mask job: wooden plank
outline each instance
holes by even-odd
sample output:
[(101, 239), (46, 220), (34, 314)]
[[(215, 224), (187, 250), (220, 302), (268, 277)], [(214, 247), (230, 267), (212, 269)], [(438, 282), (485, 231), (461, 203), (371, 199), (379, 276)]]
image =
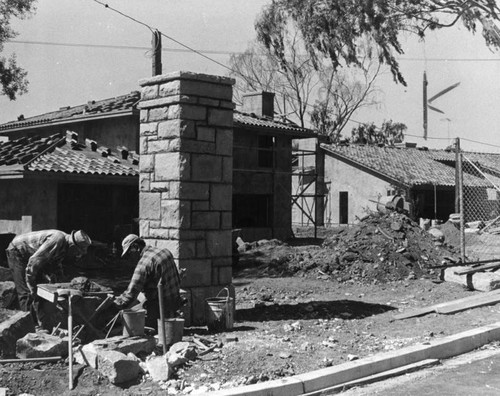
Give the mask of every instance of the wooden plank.
[(448, 305), (436, 308), (436, 312), (440, 314), (450, 314), (460, 312), (468, 309), (475, 308), (483, 306), (496, 304), (500, 302), (500, 293), (491, 294), (487, 293), (488, 294), (482, 297), (483, 298), (478, 298), (467, 303), (466, 304), (462, 303), (452, 303)]
[(482, 299), (488, 300), (488, 298), (496, 296), (500, 299), (500, 289), (499, 289), (488, 292), (484, 292), (477, 295), (466, 297), (459, 299), (437, 304), (430, 306), (417, 309), (404, 313), (393, 316), (393, 320), (398, 320), (405, 319), (413, 317), (421, 316), (429, 313), (436, 312), (441, 308), (444, 312), (446, 306), (453, 306), (455, 310), (457, 306), (463, 306), (467, 307), (468, 305), (472, 306), (475, 302), (482, 303)]
[(365, 385), (384, 380), (401, 375), (411, 373), (423, 369), (435, 366), (441, 363), (438, 359), (426, 359), (421, 361), (386, 371), (348, 382), (331, 387), (316, 391), (304, 394), (303, 396), (325, 396), (343, 392), (353, 387)]
[(453, 272), (457, 275), (463, 275), (474, 274), (474, 273), (490, 269), (493, 269), (500, 268), (500, 260), (496, 260), (498, 261), (495, 263), (486, 264), (476, 267), (468, 269), (458, 270), (460, 271), (455, 271)]

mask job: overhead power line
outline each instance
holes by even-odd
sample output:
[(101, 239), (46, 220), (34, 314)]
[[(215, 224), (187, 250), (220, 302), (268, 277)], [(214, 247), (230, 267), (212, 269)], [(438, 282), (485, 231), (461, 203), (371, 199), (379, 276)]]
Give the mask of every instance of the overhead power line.
[[(95, 44), (73, 43), (52, 42), (40, 41), (29, 41), (13, 40), (9, 40), (8, 43), (35, 45), (59, 46), (70, 47), (80, 47), (110, 49), (140, 50), (151, 50), (151, 47), (131, 46), (110, 45), (104, 44)], [(223, 51), (209, 50), (196, 50), (202, 53), (208, 54), (223, 55), (230, 55), (238, 52)], [(191, 53), (192, 51), (187, 49), (177, 48), (168, 48), (162, 47), (162, 51), (166, 52), (187, 53)]]

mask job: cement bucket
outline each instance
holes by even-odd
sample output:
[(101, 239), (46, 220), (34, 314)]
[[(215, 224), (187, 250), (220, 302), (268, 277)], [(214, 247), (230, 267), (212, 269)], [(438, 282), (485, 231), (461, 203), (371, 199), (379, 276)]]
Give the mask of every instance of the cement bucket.
[[(234, 306), (234, 299), (230, 297), (228, 288), (225, 288), (220, 291), (216, 297), (206, 299), (206, 318), (207, 326), (209, 330), (221, 331), (228, 330), (233, 328), (235, 307)], [(221, 297), (221, 293), (226, 293), (225, 297)]]
[(144, 336), (145, 318), (146, 310), (142, 309), (136, 310), (128, 309), (122, 311), (123, 336)]
[[(171, 345), (182, 340), (184, 328), (185, 320), (181, 318), (171, 318), (164, 320), (165, 330), (165, 341), (167, 346)], [(163, 345), (163, 330), (161, 324), (161, 319), (158, 319), (158, 341), (159, 345)]]

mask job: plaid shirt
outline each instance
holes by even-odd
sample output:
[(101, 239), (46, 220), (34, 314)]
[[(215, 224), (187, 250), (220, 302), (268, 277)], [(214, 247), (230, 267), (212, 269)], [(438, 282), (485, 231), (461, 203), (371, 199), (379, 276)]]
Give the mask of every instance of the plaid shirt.
[(36, 288), (36, 278), (42, 268), (49, 264), (54, 265), (59, 265), (66, 255), (69, 245), (66, 239), (67, 234), (58, 230), (42, 230), (19, 235), (15, 237), (9, 245), (8, 249), (17, 251), (22, 260), (26, 265), (26, 282), (32, 293)]
[(146, 246), (141, 253), (141, 257), (135, 269), (131, 280), (126, 291), (123, 292), (120, 296), (115, 299), (115, 303), (118, 307), (122, 308), (133, 302), (141, 291), (145, 293), (147, 299), (157, 295), (157, 287), (161, 278), (163, 282), (164, 300), (168, 306), (174, 307), (179, 304), (180, 298), (180, 276), (171, 252), (166, 249), (161, 249), (149, 246)]

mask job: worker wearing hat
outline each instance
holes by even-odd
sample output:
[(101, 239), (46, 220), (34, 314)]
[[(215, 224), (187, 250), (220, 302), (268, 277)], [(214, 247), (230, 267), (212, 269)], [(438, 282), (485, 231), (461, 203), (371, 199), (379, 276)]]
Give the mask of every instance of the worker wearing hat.
[(62, 261), (67, 257), (79, 258), (86, 254), (88, 248), (91, 244), (91, 239), (83, 230), (73, 231), (69, 234), (55, 229), (48, 230), (36, 231), (19, 235), (14, 238), (6, 250), (7, 260), (12, 272), (21, 311), (27, 311), (31, 310), (34, 318), (42, 327), (46, 328), (43, 322), (46, 317), (42, 309), (40, 299), (36, 298), (37, 283), (48, 283), (46, 277), (51, 277), (57, 270), (62, 268)]
[(123, 239), (122, 244), (122, 257), (128, 256), (138, 260), (130, 282), (126, 290), (119, 296), (115, 298), (114, 303), (120, 309), (128, 308), (136, 302), (136, 299), (141, 292), (145, 295), (146, 299), (143, 306), (146, 310), (146, 318), (145, 325), (157, 330), (158, 326), (158, 320), (160, 317), (158, 293), (158, 285), (161, 279), (163, 286), (164, 314), (166, 319), (174, 316), (176, 311), (181, 307), (180, 288), (180, 275), (176, 264), (171, 253), (168, 249), (162, 249), (146, 245), (145, 240), (134, 234), (130, 234)]

